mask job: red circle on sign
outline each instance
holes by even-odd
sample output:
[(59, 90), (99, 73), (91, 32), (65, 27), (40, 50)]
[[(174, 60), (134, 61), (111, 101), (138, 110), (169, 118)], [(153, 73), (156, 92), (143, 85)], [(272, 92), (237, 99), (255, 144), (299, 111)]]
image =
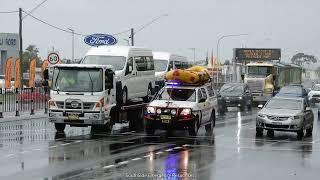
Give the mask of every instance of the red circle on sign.
[(51, 64), (57, 64), (60, 60), (60, 58), (58, 54), (54, 52), (53, 52), (49, 54), (48, 57), (48, 62)]

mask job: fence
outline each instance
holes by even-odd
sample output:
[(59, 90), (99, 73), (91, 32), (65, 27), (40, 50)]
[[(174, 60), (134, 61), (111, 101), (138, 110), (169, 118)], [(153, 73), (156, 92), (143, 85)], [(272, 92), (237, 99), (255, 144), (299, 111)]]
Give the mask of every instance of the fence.
[(31, 88), (11, 89), (13, 88), (7, 89), (0, 89), (0, 118), (3, 118), (3, 113), (6, 112), (15, 112), (15, 116), (19, 116), (20, 112), (25, 112), (29, 111), (31, 115), (33, 115), (35, 110), (37, 110), (44, 109), (46, 114), (47, 112), (47, 101), (49, 100), (49, 96), (47, 88), (41, 87), (34, 87), (36, 88)]

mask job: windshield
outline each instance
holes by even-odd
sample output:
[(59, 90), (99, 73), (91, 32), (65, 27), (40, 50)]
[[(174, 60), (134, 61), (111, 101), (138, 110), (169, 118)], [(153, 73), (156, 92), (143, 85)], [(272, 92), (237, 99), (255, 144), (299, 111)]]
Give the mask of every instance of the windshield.
[(175, 67), (177, 69), (187, 69), (189, 66), (187, 62), (174, 61)]
[(223, 95), (237, 95), (242, 94), (243, 90), (243, 86), (242, 85), (232, 84), (226, 84), (222, 86), (220, 90), (220, 94)]
[(314, 91), (320, 91), (320, 84), (316, 84), (318, 85), (314, 85), (311, 89)]
[(301, 100), (287, 99), (271, 99), (267, 104), (265, 108), (270, 109), (283, 109), (298, 110), (302, 110), (303, 106), (303, 104)]
[(66, 92), (99, 92), (103, 91), (102, 70), (97, 68), (96, 69), (68, 68), (55, 68), (54, 70), (53, 83), (53, 90), (56, 90)]
[(155, 71), (158, 72), (165, 71), (167, 70), (168, 62), (167, 60), (162, 60), (154, 59), (154, 63)]
[(126, 61), (126, 57), (120, 56), (105, 56), (91, 55), (87, 55), (82, 62), (82, 64), (90, 64), (107, 65), (112, 65), (115, 69), (116, 70), (120, 70), (124, 69), (124, 66)]
[(162, 100), (167, 100), (182, 101), (188, 101), (195, 102), (196, 100), (195, 89), (185, 89), (169, 88), (165, 88), (162, 92), (162, 93), (158, 95), (157, 99)]
[(267, 76), (271, 74), (272, 72), (272, 67), (266, 66), (248, 66), (248, 75), (254, 75), (263, 76)]
[(282, 94), (302, 94), (302, 88), (298, 86), (289, 86), (281, 88), (279, 93)]

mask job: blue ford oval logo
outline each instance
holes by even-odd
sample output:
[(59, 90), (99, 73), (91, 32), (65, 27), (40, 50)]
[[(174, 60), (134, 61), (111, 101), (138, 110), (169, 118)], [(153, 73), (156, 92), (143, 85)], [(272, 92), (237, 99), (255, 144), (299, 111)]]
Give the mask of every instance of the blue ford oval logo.
[(92, 46), (96, 46), (111, 45), (115, 45), (117, 43), (117, 39), (114, 37), (110, 35), (106, 34), (91, 34), (93, 35), (89, 35), (84, 38), (84, 42), (89, 45)]

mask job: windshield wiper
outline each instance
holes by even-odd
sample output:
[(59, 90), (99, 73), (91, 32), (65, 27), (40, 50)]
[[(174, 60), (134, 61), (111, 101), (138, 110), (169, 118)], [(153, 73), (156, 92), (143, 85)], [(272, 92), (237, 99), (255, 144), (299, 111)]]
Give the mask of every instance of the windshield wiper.
[(54, 84), (55, 89), (53, 90), (57, 91), (57, 94), (59, 94), (59, 88), (57, 86), (57, 82), (60, 72), (60, 70), (59, 70), (56, 77), (55, 82), (55, 86)]
[(93, 81), (89, 72), (88, 73), (91, 83), (91, 95), (93, 95)]

